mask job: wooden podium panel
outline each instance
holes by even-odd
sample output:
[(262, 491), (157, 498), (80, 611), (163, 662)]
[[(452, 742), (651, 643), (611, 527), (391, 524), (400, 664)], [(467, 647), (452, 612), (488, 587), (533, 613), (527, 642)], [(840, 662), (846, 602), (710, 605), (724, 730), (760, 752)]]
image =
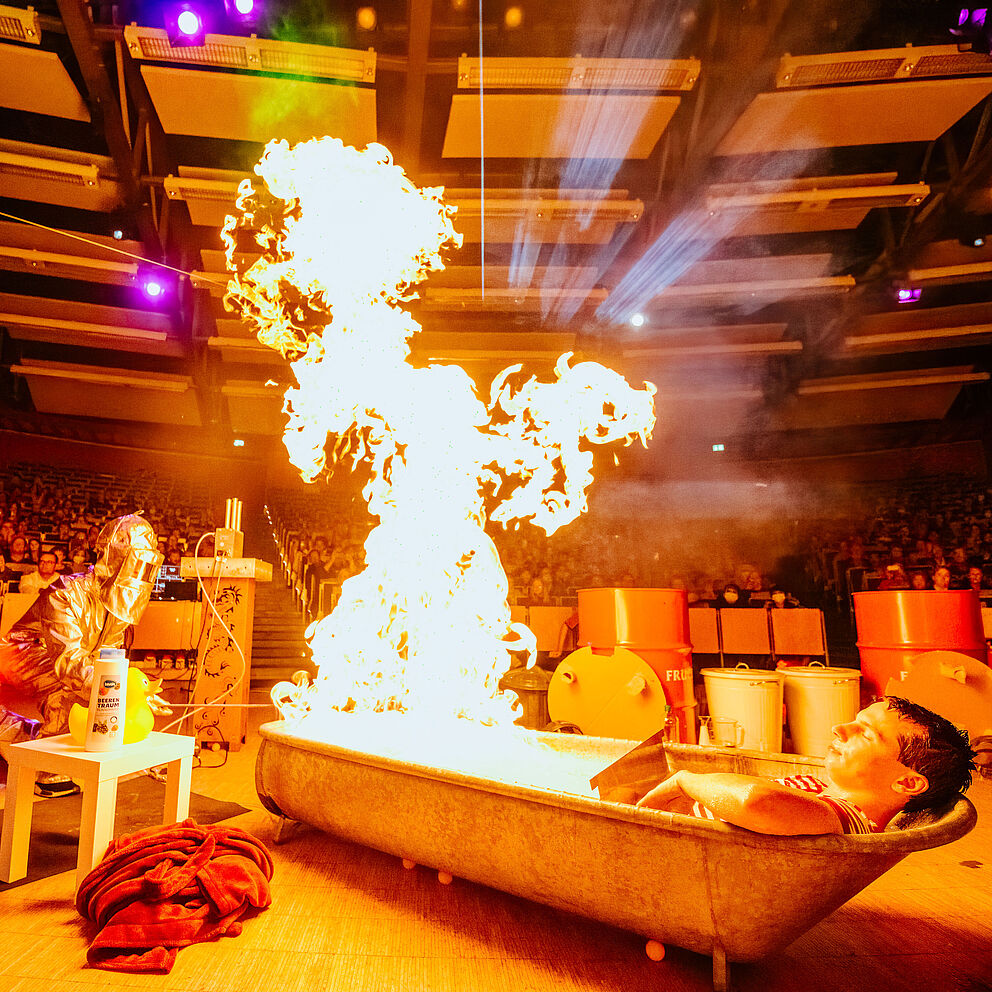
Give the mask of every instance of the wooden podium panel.
[(720, 620), (724, 654), (746, 654), (767, 655), (771, 653), (767, 614), (764, 609), (720, 609)]
[(688, 612), (690, 640), (694, 654), (718, 654), (720, 650), (718, 626), (718, 610), (707, 608), (690, 608)]
[(826, 651), (823, 635), (822, 615), (819, 609), (798, 608), (794, 609), (778, 609), (770, 611), (775, 655), (803, 656), (812, 655), (824, 656)]
[(254, 559), (185, 559), (181, 562), (180, 573), (183, 578), (201, 577), (207, 594), (214, 603), (216, 615), (205, 600), (202, 604), (204, 619), (197, 645), (197, 668), (190, 720), (184, 727), (184, 732), (191, 733), (204, 744), (216, 743), (236, 751), (244, 744), (247, 728), (247, 705), (250, 682), (255, 581), (271, 581), (272, 569), (268, 563)]

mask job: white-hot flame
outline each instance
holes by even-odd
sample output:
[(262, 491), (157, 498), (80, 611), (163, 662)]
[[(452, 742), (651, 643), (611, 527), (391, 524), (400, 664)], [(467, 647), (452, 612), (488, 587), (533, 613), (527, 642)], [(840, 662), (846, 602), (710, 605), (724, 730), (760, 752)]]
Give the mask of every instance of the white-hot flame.
[[(379, 144), (360, 152), (330, 137), (290, 146), (271, 142), (255, 170), (268, 190), (256, 191), (248, 180), (239, 189), (239, 216), (229, 217), (223, 233), (233, 276), (225, 302), (250, 322), (261, 340), (289, 358), (297, 383), (285, 396), (287, 450), (304, 477), (313, 481), (324, 469), (329, 435), (336, 438), (332, 460), (368, 463), (370, 476), (363, 493), (378, 524), (367, 537), (364, 571), (345, 581), (334, 613), (313, 626), (311, 645), (320, 671), (313, 687), (297, 686), (280, 698), (282, 713), (339, 709), (443, 711), (492, 723), (506, 717), (509, 706), (496, 685), (515, 651), (535, 649), (531, 632), (510, 620), (508, 581), (485, 525), (487, 499), (495, 521), (530, 520), (550, 533), (583, 513), (594, 460), (588, 445), (648, 438), (654, 423), (653, 385), (634, 391), (620, 375), (595, 363), (559, 359), (555, 382), (521, 381), (519, 366), (505, 371), (493, 382), (488, 408), (463, 369), (445, 364), (416, 368), (408, 362), (410, 338), (420, 327), (398, 304), (415, 296), (415, 284), (442, 266), (441, 249), (459, 244), (439, 189), (417, 189)], [(262, 251), (262, 257), (245, 268), (244, 259)]]

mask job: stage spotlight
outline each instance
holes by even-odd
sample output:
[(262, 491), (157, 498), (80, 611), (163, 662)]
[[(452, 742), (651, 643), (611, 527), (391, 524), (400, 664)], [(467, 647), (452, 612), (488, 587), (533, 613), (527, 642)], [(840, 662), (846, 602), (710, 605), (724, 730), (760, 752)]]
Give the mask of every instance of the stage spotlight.
[(375, 8), (370, 6), (361, 6), (356, 12), (356, 21), (359, 28), (366, 31), (372, 31), (376, 27), (377, 21), (377, 14)]
[(175, 287), (174, 281), (168, 273), (160, 271), (155, 267), (148, 267), (140, 270), (136, 280), (136, 285), (145, 301), (159, 306), (165, 303), (173, 294)]
[(504, 15), (504, 20), (505, 26), (509, 29), (513, 29), (517, 28), (522, 24), (523, 18), (523, 12), (521, 7), (514, 5), (506, 8)]
[(895, 298), (897, 303), (902, 304), (912, 304), (920, 301), (922, 294), (922, 288), (902, 286), (895, 287)]
[(961, 7), (958, 12), (957, 26), (950, 29), (950, 33), (959, 39), (959, 49), (967, 44), (968, 50), (987, 55), (992, 47), (992, 23), (988, 20), (988, 7)]
[(112, 231), (112, 237), (116, 240), (123, 240), (124, 236), (124, 232), (122, 228), (114, 228)]
[(992, 221), (987, 216), (963, 213), (951, 219), (951, 228), (954, 232), (958, 243), (966, 247), (984, 247), (989, 240), (989, 233), (992, 228)]
[(237, 438), (233, 440), (233, 447), (244, 447), (246, 442), (242, 439)]
[(207, 19), (203, 9), (187, 2), (168, 5), (164, 8), (165, 26), (171, 47), (202, 47), (205, 42), (205, 36), (208, 30)]
[(229, 23), (243, 27), (248, 26), (253, 26), (261, 14), (261, 5), (260, 0), (224, 0), (225, 9)]
[(629, 319), (629, 323), (634, 327), (642, 327), (645, 323), (645, 318), (643, 314), (639, 313), (634, 313)]

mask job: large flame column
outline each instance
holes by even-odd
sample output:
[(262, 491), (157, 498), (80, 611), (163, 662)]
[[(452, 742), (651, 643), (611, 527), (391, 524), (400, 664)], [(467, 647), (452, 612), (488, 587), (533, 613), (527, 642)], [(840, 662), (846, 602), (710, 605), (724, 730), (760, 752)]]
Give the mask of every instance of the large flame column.
[(534, 649), (531, 632), (510, 622), (507, 578), (486, 528), (487, 504), (502, 524), (529, 519), (550, 533), (585, 511), (593, 461), (590, 445), (649, 438), (654, 422), (653, 385), (635, 391), (620, 375), (595, 363), (560, 358), (553, 383), (524, 377), (518, 365), (499, 374), (484, 402), (466, 371), (456, 366), (409, 364), (409, 340), (420, 328), (400, 304), (415, 296), (415, 284), (442, 266), (441, 249), (459, 244), (439, 189), (417, 189), (379, 144), (359, 151), (329, 137), (293, 146), (273, 141), (256, 167), (260, 187), (246, 180), (239, 192), (238, 215), (228, 219), (224, 233), (232, 279), (225, 302), (253, 325), (260, 339), (289, 359), (297, 383), (285, 393), (287, 451), (305, 479), (314, 480), (327, 467), (329, 438), (332, 462), (367, 466), (369, 474), (363, 493), (378, 524), (367, 538), (364, 571), (346, 581), (334, 612), (314, 627), (311, 642), (320, 673), (313, 687), (296, 687), (283, 709), (316, 713), (322, 709), (435, 710), (492, 722), (510, 716), (497, 684), (514, 651)]

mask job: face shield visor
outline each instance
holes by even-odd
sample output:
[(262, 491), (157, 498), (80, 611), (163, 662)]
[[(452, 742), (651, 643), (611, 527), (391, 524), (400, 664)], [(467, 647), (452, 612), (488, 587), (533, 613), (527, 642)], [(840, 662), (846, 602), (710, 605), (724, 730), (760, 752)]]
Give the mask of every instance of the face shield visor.
[(132, 624), (138, 622), (148, 603), (157, 573), (165, 558), (157, 551), (154, 531), (148, 523), (140, 517), (132, 515), (120, 518), (106, 526), (96, 544), (101, 557), (95, 568), (101, 587), (101, 597), (108, 611), (119, 620)]

